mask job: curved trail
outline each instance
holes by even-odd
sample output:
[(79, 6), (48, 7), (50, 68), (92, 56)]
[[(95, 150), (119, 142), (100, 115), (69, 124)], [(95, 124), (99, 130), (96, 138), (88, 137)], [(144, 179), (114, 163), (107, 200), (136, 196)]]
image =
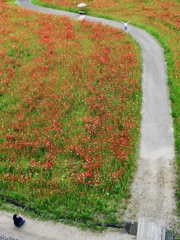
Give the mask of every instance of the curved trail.
[[(155, 39), (145, 31), (133, 26), (129, 26), (129, 32), (134, 39), (138, 42), (142, 50), (143, 65), (142, 84), (143, 95), (140, 152), (138, 162), (138, 169), (133, 183), (131, 189), (131, 195), (124, 219), (130, 221), (137, 221), (139, 217), (147, 216), (156, 221), (157, 219), (166, 220), (168, 226), (175, 221), (175, 216), (172, 211), (176, 208), (174, 196), (175, 175), (174, 164), (174, 160), (173, 133), (168, 96), (166, 69), (163, 50)], [(30, 240), (52, 239), (61, 240), (69, 239), (88, 240), (92, 239), (97, 240), (126, 240), (135, 239), (133, 236), (120, 234), (120, 231), (112, 231), (108, 230), (105, 234), (96, 234), (88, 231), (84, 232), (76, 228), (57, 223), (39, 221), (26, 218), (28, 223), (19, 232), (12, 224), (11, 215), (5, 212), (0, 213), (0, 232), (7, 235), (15, 236), (19, 239)], [(79, 14), (63, 11), (50, 9), (34, 5), (27, 0), (18, 0), (19, 5), (25, 8), (47, 13), (66, 16), (78, 20)], [(96, 22), (122, 29), (124, 27), (123, 23), (89, 16), (85, 16), (85, 20)]]

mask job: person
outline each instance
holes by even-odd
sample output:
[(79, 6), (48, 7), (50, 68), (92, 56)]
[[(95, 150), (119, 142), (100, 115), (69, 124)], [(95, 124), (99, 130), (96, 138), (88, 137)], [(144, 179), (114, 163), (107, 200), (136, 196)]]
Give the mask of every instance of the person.
[(13, 215), (13, 219), (15, 226), (20, 227), (25, 223), (25, 220), (21, 217), (20, 212), (17, 212), (17, 213)]
[(125, 32), (129, 33), (128, 32), (128, 23), (130, 22), (123, 22), (124, 24), (124, 28)]

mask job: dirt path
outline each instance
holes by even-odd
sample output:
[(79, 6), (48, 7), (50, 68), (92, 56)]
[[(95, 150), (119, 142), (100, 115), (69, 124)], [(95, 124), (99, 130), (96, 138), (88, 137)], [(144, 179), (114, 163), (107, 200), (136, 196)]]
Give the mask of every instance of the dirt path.
[(158, 219), (166, 220), (167, 226), (176, 223), (175, 216), (173, 212), (176, 208), (176, 205), (174, 195), (174, 187), (176, 182), (174, 156), (173, 132), (168, 95), (166, 68), (163, 55), (163, 50), (153, 37), (141, 30), (136, 34), (137, 30), (132, 29), (131, 32), (132, 36), (136, 39), (142, 48), (143, 62), (143, 80), (142, 84), (143, 92), (142, 115), (141, 132), (140, 157), (138, 161), (138, 170), (131, 191), (132, 194), (125, 217), (132, 220), (144, 216), (151, 217), (153, 220)]
[[(166, 68), (162, 49), (153, 37), (144, 31), (133, 26), (129, 26), (129, 32), (132, 36), (140, 45), (142, 49), (143, 65), (143, 79), (142, 83), (143, 93), (142, 119), (141, 132), (142, 135), (140, 149), (140, 156), (138, 162), (139, 165), (131, 191), (131, 198), (124, 219), (130, 221), (137, 221), (139, 217), (147, 216), (152, 218), (152, 220), (159, 219), (166, 220), (168, 226), (177, 222), (173, 211), (176, 208), (174, 196), (175, 175), (174, 164), (173, 132), (171, 120), (167, 85)], [(60, 223), (55, 224), (51, 222), (46, 222), (34, 220), (27, 218), (27, 224), (21, 229), (16, 229), (12, 223), (12, 215), (6, 212), (0, 212), (0, 234), (11, 236), (25, 240), (44, 240), (48, 239), (65, 240), (67, 239), (76, 240), (127, 240), (135, 239), (135, 237), (128, 235), (123, 235), (117, 230), (112, 229), (102, 234), (93, 233), (89, 231), (82, 231), (74, 227), (64, 225)], [(19, 4), (26, 8), (57, 15), (65, 15), (71, 18), (78, 19), (80, 14), (72, 13), (45, 8), (33, 5), (27, 0), (19, 0)], [(123, 23), (86, 16), (86, 20), (98, 22), (123, 29)]]
[(119, 230), (116, 230), (112, 229), (101, 234), (90, 232), (92, 231), (83, 231), (78, 228), (70, 226), (65, 225), (60, 223), (54, 223), (50, 221), (43, 221), (33, 220), (30, 218), (26, 218), (26, 222), (24, 226), (23, 227), (19, 229), (13, 225), (12, 218), (12, 214), (10, 214), (4, 211), (3, 211), (1, 212), (0, 213), (0, 238), (1, 240), (1, 235), (8, 236), (12, 237), (19, 240), (130, 240), (135, 239), (133, 236), (129, 235), (122, 234)]

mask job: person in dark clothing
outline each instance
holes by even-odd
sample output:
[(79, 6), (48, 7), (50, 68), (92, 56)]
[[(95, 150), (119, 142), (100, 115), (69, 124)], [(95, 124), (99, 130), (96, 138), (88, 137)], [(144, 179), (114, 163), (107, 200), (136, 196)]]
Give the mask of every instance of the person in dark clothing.
[(15, 226), (20, 227), (25, 223), (25, 221), (21, 216), (19, 212), (16, 212), (18, 213), (13, 215), (13, 219)]

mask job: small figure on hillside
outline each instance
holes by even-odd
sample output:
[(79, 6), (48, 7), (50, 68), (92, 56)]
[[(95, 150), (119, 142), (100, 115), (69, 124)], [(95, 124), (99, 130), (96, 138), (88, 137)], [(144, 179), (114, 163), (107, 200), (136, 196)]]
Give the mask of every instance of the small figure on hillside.
[(21, 227), (25, 222), (25, 221), (21, 216), (20, 212), (17, 212), (17, 213), (13, 215), (13, 219), (14, 223), (17, 227)]
[(124, 29), (127, 34), (128, 32), (128, 23), (130, 22), (123, 22), (124, 24)]

